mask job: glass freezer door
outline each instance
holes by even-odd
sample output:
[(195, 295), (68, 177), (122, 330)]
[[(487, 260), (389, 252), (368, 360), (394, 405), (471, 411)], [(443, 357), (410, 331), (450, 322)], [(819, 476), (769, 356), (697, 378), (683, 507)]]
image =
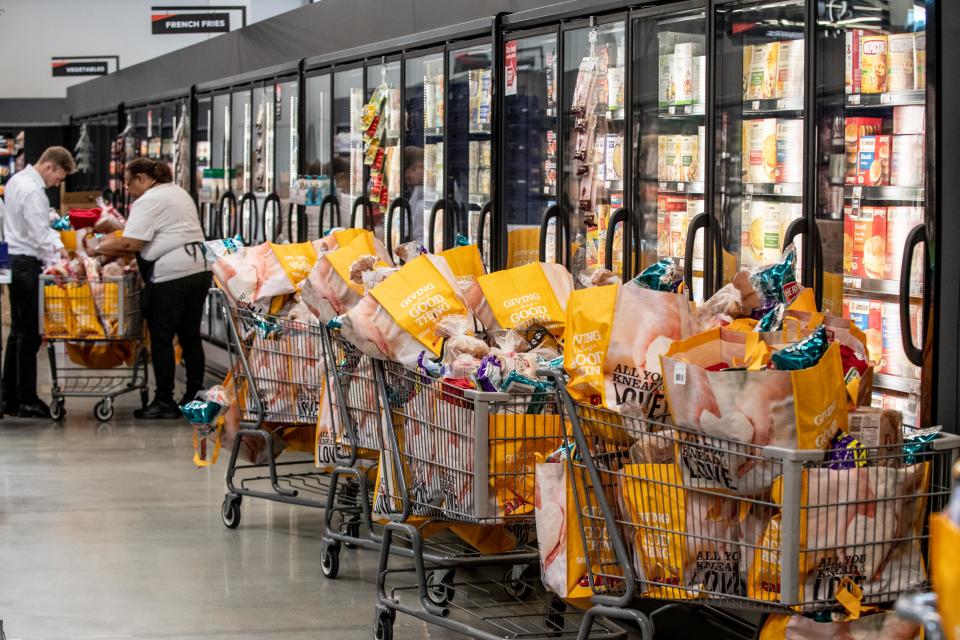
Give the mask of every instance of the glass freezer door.
[[(272, 191), (276, 194), (279, 201), (279, 209), (275, 212), (283, 218), (282, 236), (294, 243), (298, 238), (305, 237), (306, 229), (301, 229), (300, 216), (294, 215), (296, 210), (289, 210), (289, 202), (291, 185), (297, 174), (298, 139), (299, 85), (297, 80), (274, 84), (273, 122), (275, 132), (273, 166), (272, 174), (273, 178)], [(272, 221), (267, 219), (268, 234), (272, 237), (270, 230)], [(290, 220), (292, 228), (288, 230), (287, 215), (292, 216)]]
[[(624, 176), (625, 110), (624, 106), (625, 28), (623, 21), (564, 32), (564, 115), (563, 202), (568, 202), (571, 259), (569, 266), (576, 282), (604, 266), (607, 224), (612, 214), (624, 206)], [(622, 237), (613, 241), (613, 271), (622, 272)], [(616, 233), (621, 235), (623, 227), (618, 227)]]
[[(817, 197), (816, 215), (823, 255), (823, 311), (850, 318), (866, 333), (869, 358), (875, 363), (873, 405), (901, 411), (907, 424), (914, 424), (922, 407), (920, 368), (908, 359), (902, 344), (902, 334), (909, 329), (915, 344), (921, 344), (921, 310), (923, 302), (922, 249), (917, 249), (907, 274), (902, 269), (904, 246), (910, 230), (924, 222), (926, 199), (925, 130), (926, 100), (926, 23), (924, 2), (908, 0), (877, 0), (867, 3), (832, 3), (822, 7), (819, 14), (816, 124), (818, 132)], [(901, 310), (900, 287), (902, 278), (910, 278), (907, 310)]]
[[(384, 152), (380, 160), (368, 153), (368, 148), (364, 148), (364, 163), (367, 168), (367, 181), (365, 195), (369, 200), (373, 229), (377, 237), (383, 239), (385, 217), (387, 209), (392, 201), (400, 195), (401, 188), (400, 162), (400, 60), (368, 66), (367, 73), (366, 101), (370, 99), (377, 88), (385, 89), (387, 97), (381, 116), (383, 120), (381, 132), (380, 145)], [(361, 209), (357, 209), (357, 219), (362, 220)]]
[(305, 164), (303, 169), (307, 192), (306, 199), (307, 238), (319, 238), (325, 230), (343, 225), (343, 213), (339, 208), (339, 201), (322, 204), (327, 197), (332, 194), (331, 177), (334, 172), (334, 166), (331, 162), (331, 78), (330, 73), (309, 77), (305, 81), (305, 116), (303, 137)]
[(558, 99), (557, 64), (558, 38), (554, 32), (542, 35), (508, 35), (505, 42), (504, 103), (503, 194), (503, 219), (507, 228), (497, 230), (506, 247), (503, 253), (504, 267), (511, 268), (538, 261), (541, 241), (541, 224), (548, 213), (544, 242), (547, 261), (557, 261), (555, 230), (559, 215), (557, 211), (557, 173)]
[[(449, 206), (454, 205), (455, 211), (445, 211), (443, 220), (456, 221), (452, 228), (446, 230), (445, 242), (451, 247), (457, 233), (464, 234), (472, 244), (477, 244), (481, 211), (486, 207), (488, 212), (492, 206), (491, 197), (492, 71), (492, 47), (488, 44), (451, 51), (448, 60), (449, 82), (448, 98), (447, 171)], [(483, 244), (484, 254), (489, 259), (489, 217), (486, 224)]]
[[(444, 88), (444, 60), (442, 52), (405, 60), (403, 151), (404, 156), (403, 197), (410, 207), (411, 219), (410, 230), (404, 220), (401, 233), (401, 210), (394, 211), (391, 234), (391, 246), (395, 248), (404, 241), (418, 241), (427, 247), (430, 214), (434, 206), (444, 195), (443, 147), (444, 133), (444, 116), (446, 100)], [(436, 226), (434, 238), (442, 238), (442, 229), (438, 235)]]
[(253, 125), (252, 133), (253, 137), (252, 144), (253, 152), (252, 187), (251, 191), (261, 195), (265, 195), (273, 190), (274, 131), (274, 86), (270, 84), (265, 86), (255, 87), (253, 91), (252, 117)]
[(333, 178), (335, 191), (338, 196), (344, 225), (363, 227), (362, 215), (358, 215), (356, 220), (351, 220), (351, 214), (354, 203), (364, 193), (363, 148), (360, 118), (364, 99), (363, 68), (357, 68), (334, 73), (333, 136)]
[(251, 183), (250, 179), (251, 141), (252, 134), (251, 127), (251, 100), (250, 91), (247, 90), (233, 93), (231, 106), (230, 129), (230, 156), (233, 171), (232, 190), (239, 200), (245, 194), (250, 191)]
[[(705, 9), (699, 8), (678, 12), (660, 13), (639, 18), (633, 23), (633, 117), (635, 158), (633, 168), (634, 180), (632, 212), (640, 228), (640, 269), (645, 268), (662, 259), (669, 258), (680, 268), (686, 269), (685, 257), (688, 230), (694, 217), (704, 212), (704, 183), (706, 128), (705, 112), (707, 67)], [(702, 300), (704, 296), (704, 235), (699, 232), (690, 261), (694, 299)]]
[(804, 65), (805, 3), (801, 0), (776, 1), (750, 0), (721, 4), (716, 9), (717, 70), (715, 119), (717, 151), (715, 155), (715, 210), (718, 214), (721, 237), (720, 266), (724, 282), (729, 282), (741, 268), (751, 268), (779, 261), (785, 232), (792, 221), (803, 216)]

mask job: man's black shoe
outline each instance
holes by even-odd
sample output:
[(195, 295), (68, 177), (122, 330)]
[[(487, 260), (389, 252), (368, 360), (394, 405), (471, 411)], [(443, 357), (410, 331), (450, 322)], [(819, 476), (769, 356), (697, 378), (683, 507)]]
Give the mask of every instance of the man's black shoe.
[(16, 416), (23, 418), (42, 418), (51, 419), (51, 414), (49, 408), (42, 400), (38, 399), (29, 403), (21, 403)]
[(138, 419), (153, 420), (168, 420), (181, 418), (181, 413), (178, 406), (174, 402), (155, 400), (146, 407), (134, 411), (134, 417)]

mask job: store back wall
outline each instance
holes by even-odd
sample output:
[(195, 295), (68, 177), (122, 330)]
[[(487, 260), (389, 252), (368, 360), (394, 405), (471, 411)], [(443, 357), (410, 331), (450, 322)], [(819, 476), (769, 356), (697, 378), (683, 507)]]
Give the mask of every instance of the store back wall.
[(100, 110), (123, 101), (130, 102), (259, 69), (428, 30), (490, 16), (502, 11), (516, 11), (552, 4), (551, 0), (471, 0), (467, 2), (444, 0), (324, 0), (230, 33), (171, 53), (157, 59), (126, 68), (115, 74), (70, 87), (67, 95), (71, 112), (76, 114)]

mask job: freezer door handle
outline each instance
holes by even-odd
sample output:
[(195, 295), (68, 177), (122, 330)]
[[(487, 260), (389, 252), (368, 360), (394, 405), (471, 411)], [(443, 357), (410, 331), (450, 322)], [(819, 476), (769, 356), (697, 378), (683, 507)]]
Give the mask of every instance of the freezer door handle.
[[(815, 301), (817, 310), (822, 310), (824, 275), (824, 267), (822, 245), (822, 240), (817, 226), (815, 223), (812, 228), (813, 236), (814, 284)], [(783, 248), (795, 243), (797, 237), (810, 231), (807, 218), (799, 218), (790, 223), (784, 235)]]
[(546, 235), (550, 220), (556, 218), (557, 222), (555, 226), (557, 239), (556, 244), (558, 250), (555, 256), (562, 265), (562, 258), (560, 249), (562, 248), (560, 237), (563, 233), (561, 215), (562, 211), (559, 204), (554, 204), (547, 208), (543, 215), (540, 226), (539, 241), (539, 258), (540, 262), (546, 262)]
[[(365, 196), (361, 195), (356, 198), (352, 206), (351, 215), (350, 219), (352, 228), (362, 228), (373, 232), (372, 215), (372, 205), (369, 199)], [(360, 227), (357, 226), (357, 210), (362, 207), (363, 211), (363, 216)], [(368, 222), (370, 223), (368, 227)]]
[[(237, 221), (237, 201), (236, 197), (231, 191), (227, 191), (222, 195), (218, 204), (218, 213), (215, 226), (216, 230), (216, 237), (233, 237), (237, 231), (236, 225)], [(228, 225), (225, 233), (223, 227), (223, 222), (224, 204), (229, 201)]]
[[(240, 200), (238, 205), (239, 215), (239, 229), (241, 237), (245, 243), (250, 244), (254, 243), (257, 224), (259, 216), (259, 207), (255, 195), (251, 192), (247, 192)], [(249, 201), (252, 209), (249, 225), (245, 228), (244, 223), (244, 207)], [(249, 231), (249, 236), (245, 231)]]
[[(260, 218), (260, 239), (267, 240), (266, 218), (266, 214), (271, 205), (275, 206), (271, 232), (272, 234), (270, 240), (275, 242), (279, 236), (283, 231), (283, 222), (281, 214), (281, 203), (279, 197), (275, 192), (271, 192), (264, 201), (263, 206), (263, 214)], [(288, 210), (288, 233), (291, 243), (293, 240), (292, 233), (292, 215)]]
[(391, 203), (388, 209), (386, 218), (384, 231), (387, 245), (388, 255), (393, 256), (395, 247), (393, 245), (393, 225), (394, 213), (397, 208), (401, 208), (402, 211), (399, 224), (399, 242), (402, 244), (410, 241), (409, 234), (412, 227), (412, 215), (411, 206), (405, 197), (397, 197)]
[(608, 271), (613, 271), (613, 251), (616, 228), (619, 224), (623, 223), (622, 246), (623, 253), (621, 266), (622, 270), (621, 276), (624, 281), (628, 280), (629, 274), (630, 243), (628, 239), (631, 232), (632, 234), (632, 227), (629, 210), (624, 208), (620, 208), (611, 215), (608, 223), (605, 241), (604, 266)]
[(488, 200), (483, 206), (480, 211), (477, 224), (477, 239), (476, 243), (482, 259), (485, 253), (484, 234), (486, 229), (487, 219), (491, 214), (493, 206), (493, 200)]
[(696, 233), (702, 228), (705, 234), (709, 221), (709, 213), (703, 212), (694, 216), (689, 225), (684, 253), (684, 270), (683, 274), (684, 284), (688, 297), (692, 302), (693, 298), (693, 288), (692, 284), (693, 276), (693, 257), (696, 238)]
[(320, 204), (319, 229), (321, 238), (325, 233), (324, 224), (324, 214), (328, 207), (331, 212), (330, 225), (325, 230), (330, 230), (336, 227), (342, 226), (341, 214), (339, 200), (336, 196), (331, 193), (324, 197)]
[[(907, 358), (912, 364), (919, 367), (923, 365), (923, 350), (915, 346), (910, 321), (910, 286), (912, 279), (912, 269), (913, 255), (916, 248), (921, 243), (925, 244), (927, 239), (925, 226), (921, 224), (911, 229), (907, 237), (902, 258), (899, 294), (899, 310), (902, 342), (904, 351)], [(925, 256), (922, 264), (927, 265)]]

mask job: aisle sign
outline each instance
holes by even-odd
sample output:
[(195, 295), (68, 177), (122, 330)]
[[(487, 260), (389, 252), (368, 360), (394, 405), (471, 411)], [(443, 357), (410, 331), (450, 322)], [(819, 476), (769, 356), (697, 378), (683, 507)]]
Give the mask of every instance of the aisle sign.
[(155, 12), (151, 14), (152, 30), (153, 35), (178, 34), (223, 33), (230, 31), (230, 14), (226, 12), (180, 13)]
[(100, 60), (86, 59), (69, 61), (71, 60), (55, 59), (52, 62), (52, 76), (57, 77), (82, 76), (94, 76), (107, 75), (109, 71), (108, 61), (104, 59)]
[(505, 43), (505, 95), (517, 95), (517, 41), (513, 40)]

